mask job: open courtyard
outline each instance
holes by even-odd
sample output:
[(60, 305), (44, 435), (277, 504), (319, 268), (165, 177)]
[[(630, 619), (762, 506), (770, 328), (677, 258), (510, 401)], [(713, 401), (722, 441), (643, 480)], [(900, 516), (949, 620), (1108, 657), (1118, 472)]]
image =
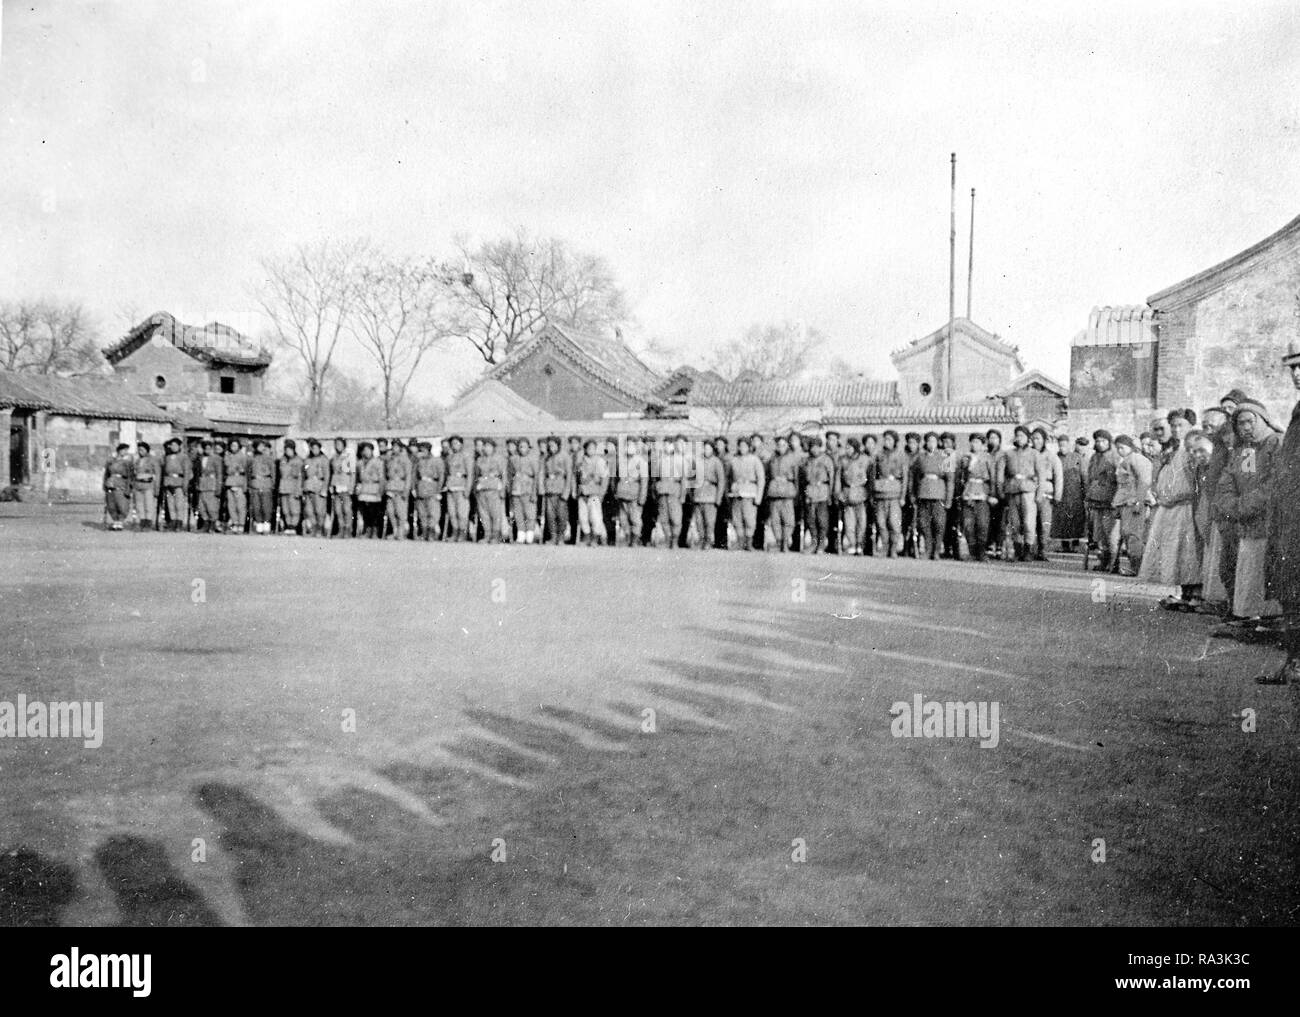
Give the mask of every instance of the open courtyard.
[[(103, 532), (97, 506), (45, 508), (0, 505), (0, 701), (103, 703), (101, 745), (68, 738), (0, 737), (0, 924), (1294, 924), (1300, 904), (1296, 690), (1251, 682), (1278, 651), (1207, 638), (1209, 619), (1155, 609), (1162, 591), (1084, 574), (1077, 558), (1023, 565), (631, 549), (478, 545)], [(997, 706), (997, 741), (942, 731), (902, 738), (891, 708), (916, 698)]]

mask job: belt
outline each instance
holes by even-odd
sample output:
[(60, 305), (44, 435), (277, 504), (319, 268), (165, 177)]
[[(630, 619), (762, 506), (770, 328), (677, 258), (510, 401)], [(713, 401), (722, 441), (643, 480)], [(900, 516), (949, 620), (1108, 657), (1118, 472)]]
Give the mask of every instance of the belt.
[(184, 474), (180, 473), (170, 473), (165, 475), (169, 478), (177, 478), (179, 477), (183, 478)]

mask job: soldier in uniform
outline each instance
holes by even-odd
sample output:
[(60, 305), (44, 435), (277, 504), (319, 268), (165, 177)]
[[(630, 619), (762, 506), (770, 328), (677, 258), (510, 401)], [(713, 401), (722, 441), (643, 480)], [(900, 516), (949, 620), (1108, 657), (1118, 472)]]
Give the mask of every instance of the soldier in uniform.
[(655, 481), (656, 494), (658, 503), (658, 516), (664, 535), (666, 548), (672, 549), (677, 547), (682, 521), (682, 503), (687, 471), (687, 461), (684, 436), (676, 435), (660, 457), (659, 474)]
[(224, 458), (224, 471), (225, 497), (228, 522), (227, 532), (242, 535), (245, 531), (247, 516), (247, 475), (251, 458), (243, 451), (240, 439), (232, 437), (228, 444), (228, 450)]
[(953, 474), (945, 472), (946, 457), (939, 447), (939, 435), (935, 432), (927, 432), (924, 437), (924, 445), (912, 468), (912, 495), (917, 507), (917, 526), (920, 538), (924, 540), (928, 556), (932, 560), (938, 559), (941, 553), (944, 528), (953, 493)]
[(906, 454), (898, 448), (899, 435), (894, 430), (886, 430), (882, 437), (882, 447), (873, 460), (870, 470), (871, 487), (875, 511), (877, 533), (886, 544), (886, 556), (892, 558), (904, 552), (903, 501), (909, 501), (910, 465)]
[(806, 549), (810, 549), (812, 554), (818, 554), (826, 549), (828, 536), (831, 490), (836, 478), (836, 469), (833, 460), (823, 449), (823, 440), (815, 435), (810, 440), (810, 453), (803, 469), (803, 492), (805, 503), (805, 514), (810, 532), (810, 538)]
[(876, 527), (875, 499), (874, 494), (874, 467), (880, 443), (874, 434), (866, 434), (861, 439), (861, 452), (867, 472), (866, 500), (865, 504), (866, 524), (863, 545), (863, 555), (874, 556), (876, 545), (880, 537)]
[(501, 542), (504, 538), (504, 512), (503, 499), (506, 488), (506, 465), (502, 457), (497, 454), (495, 441), (489, 437), (482, 440), (482, 454), (478, 459), (475, 466), (473, 487), (483, 528), (483, 540), (487, 543)]
[(358, 447), (358, 459), (356, 475), (356, 499), (360, 525), (361, 536), (373, 539), (382, 537), (384, 498), (385, 462), (374, 455), (374, 444), (363, 441)]
[(510, 492), (512, 513), (518, 532), (518, 541), (528, 544), (538, 542), (538, 522), (537, 513), (538, 497), (541, 486), (541, 464), (539, 458), (533, 454), (531, 443), (527, 437), (518, 438), (515, 458), (510, 462)]
[(1062, 487), (1051, 523), (1051, 538), (1060, 541), (1061, 550), (1072, 552), (1076, 550), (1078, 540), (1084, 537), (1085, 529), (1084, 478), (1085, 458), (1072, 442), (1068, 434), (1063, 433), (1057, 436), (1057, 456), (1060, 462)]
[(579, 469), (583, 456), (583, 442), (579, 436), (571, 435), (568, 439), (568, 452), (571, 462), (571, 473), (574, 479), (568, 498), (568, 510), (569, 538), (568, 543), (577, 545), (579, 532), (578, 505), (579, 499), (577, 479)]
[(921, 452), (921, 434), (914, 432), (907, 432), (904, 437), (903, 454), (907, 463), (907, 468), (904, 501), (902, 508), (902, 522), (905, 536), (904, 547), (904, 555), (914, 558), (918, 556), (917, 506), (913, 491), (912, 478), (914, 469)]
[[(726, 487), (726, 472), (721, 460), (716, 456), (713, 441), (706, 440), (699, 442), (698, 455), (693, 459), (691, 485), (693, 530), (698, 533), (698, 548), (708, 549), (713, 547), (717, 530), (716, 517), (723, 500)], [(684, 526), (688, 531), (692, 527)]]
[(220, 532), (221, 499), (224, 488), (224, 457), (215, 453), (215, 442), (210, 438), (205, 438), (201, 444), (201, 452), (194, 464), (193, 474), (196, 514), (200, 527), (211, 533)]
[(329, 483), (330, 507), (338, 538), (348, 538), (354, 537), (353, 520), (353, 500), (357, 476), (357, 463), (344, 438), (340, 436), (334, 440), (334, 454), (329, 461), (330, 478)]
[(1036, 533), (1037, 499), (1041, 479), (1040, 456), (1029, 446), (1030, 434), (1026, 427), (1017, 425), (1013, 433), (1013, 448), (1004, 454), (1001, 460), (998, 487), (1006, 504), (1004, 516), (1003, 557), (1008, 560), (1014, 555), (1016, 561), (1028, 561)]
[(944, 470), (951, 478), (953, 497), (947, 511), (945, 522), (942, 557), (955, 560), (960, 558), (960, 544), (962, 537), (962, 507), (959, 500), (961, 493), (957, 483), (960, 461), (957, 451), (957, 438), (953, 432), (943, 432), (940, 436), (940, 450), (944, 457)]
[(1120, 549), (1126, 547), (1131, 567), (1130, 577), (1135, 576), (1140, 569), (1143, 556), (1148, 497), (1152, 478), (1152, 464), (1143, 453), (1136, 450), (1134, 439), (1126, 434), (1120, 434), (1115, 441), (1114, 449), (1117, 458), (1115, 476), (1116, 487), (1112, 502), (1115, 518), (1109, 543), (1115, 550), (1111, 571), (1120, 574)]
[(150, 443), (141, 440), (137, 445), (137, 457), (133, 467), (133, 500), (137, 518), (137, 530), (155, 527), (158, 508), (158, 497), (161, 487), (161, 463), (152, 453)]
[(453, 541), (461, 541), (468, 538), (468, 499), (470, 468), (467, 455), (463, 452), (463, 439), (458, 435), (452, 435), (448, 441), (448, 452), (445, 458), (443, 490), (445, 499), (446, 539)]
[(868, 494), (870, 462), (863, 454), (861, 441), (855, 437), (847, 440), (847, 451), (840, 463), (840, 502), (842, 507), (844, 532), (842, 547), (845, 553), (852, 556), (860, 556), (868, 552), (863, 549), (869, 533), (868, 520)]
[(617, 527), (620, 511), (619, 502), (616, 495), (617, 485), (620, 473), (620, 459), (617, 441), (607, 437), (603, 443), (603, 454), (606, 461), (608, 476), (608, 482), (602, 502), (602, 520), (608, 538), (607, 545), (612, 547), (617, 545)]
[(727, 486), (731, 499), (733, 526), (736, 531), (739, 546), (742, 551), (753, 550), (757, 519), (758, 505), (762, 499), (765, 483), (762, 463), (751, 450), (750, 439), (741, 436), (737, 441), (737, 450), (729, 465), (727, 476)]
[(191, 458), (181, 451), (183, 441), (178, 437), (171, 437), (164, 444), (165, 453), (162, 465), (162, 478), (168, 529), (172, 531), (185, 530), (187, 523), (188, 494), (191, 483)]
[(307, 536), (319, 531), (323, 536), (328, 536), (327, 521), (327, 500), (330, 475), (330, 462), (323, 452), (321, 442), (315, 438), (308, 438), (309, 454), (303, 465), (303, 533)]
[[(750, 438), (752, 454), (758, 458), (761, 465), (765, 488), (768, 474), (768, 467), (773, 455), (772, 451), (761, 434), (755, 432)], [(766, 496), (758, 504), (755, 531), (754, 548), (761, 551), (765, 549), (766, 534), (770, 512)]]
[[(649, 489), (649, 470), (647, 462), (640, 452), (640, 441), (634, 436), (629, 436), (626, 445), (626, 457), (618, 472), (615, 495), (619, 508), (618, 519), (623, 528), (626, 546), (635, 546), (639, 535), (642, 513)], [(609, 530), (610, 545), (617, 544), (617, 530)]]
[(826, 548), (827, 553), (839, 554), (841, 549), (841, 539), (840, 532), (843, 514), (841, 501), (839, 475), (844, 455), (841, 435), (836, 431), (826, 431), (824, 438), (825, 453), (834, 464), (835, 472), (831, 482), (831, 491), (828, 506), (828, 538)]
[(988, 553), (995, 558), (1001, 559), (1004, 530), (1004, 521), (1007, 510), (1007, 499), (1001, 487), (1001, 479), (1005, 472), (1004, 460), (1006, 455), (1001, 432), (995, 429), (989, 429), (986, 433), (986, 452), (989, 456), (994, 475), (992, 493), (994, 497), (990, 502), (990, 515), (988, 545)]
[(381, 527), (381, 539), (391, 538), (399, 540), (404, 539), (411, 482), (410, 462), (400, 439), (393, 439), (390, 452), (385, 462), (384, 491), (385, 519)]
[(134, 466), (129, 455), (130, 447), (129, 443), (119, 443), (116, 447), (115, 454), (105, 466), (103, 485), (106, 502), (106, 510), (109, 520), (109, 530), (121, 531), (130, 513), (133, 481)]
[(1037, 561), (1047, 561), (1046, 550), (1051, 534), (1054, 507), (1062, 495), (1064, 486), (1062, 461), (1059, 456), (1048, 448), (1048, 434), (1042, 427), (1034, 429), (1031, 435), (1031, 445), (1039, 460), (1039, 485), (1036, 495), (1036, 531), (1032, 541), (1033, 558)]
[(601, 505), (609, 483), (608, 467), (604, 456), (599, 454), (597, 441), (589, 438), (584, 447), (584, 455), (580, 463), (577, 478), (579, 497), (579, 530), (589, 546), (604, 544), (606, 537)]
[(788, 440), (791, 454), (795, 457), (796, 469), (795, 483), (796, 493), (793, 501), (794, 529), (790, 550), (800, 552), (804, 544), (806, 503), (804, 495), (805, 469), (808, 456), (803, 436), (791, 430)]
[(768, 517), (772, 530), (772, 542), (779, 553), (784, 553), (790, 548), (794, 533), (795, 522), (794, 503), (798, 496), (799, 460), (790, 447), (790, 439), (785, 435), (778, 435), (775, 440), (775, 450), (767, 466), (765, 490), (765, 502), (768, 507)]
[(963, 529), (967, 546), (975, 561), (982, 562), (986, 560), (989, 531), (990, 504), (996, 501), (996, 496), (992, 494), (994, 483), (994, 470), (992, 462), (985, 449), (987, 436), (978, 432), (969, 435), (969, 451), (960, 461), (959, 470), (960, 496)]
[(274, 505), (277, 468), (276, 461), (271, 452), (271, 443), (260, 438), (253, 441), (254, 453), (249, 462), (248, 477), (249, 512), (253, 534), (270, 534), (275, 517)]
[(572, 459), (558, 436), (551, 436), (546, 439), (546, 455), (543, 461), (541, 483), (544, 512), (544, 540), (558, 546), (566, 543), (567, 508), (573, 487)]
[(283, 532), (292, 535), (299, 533), (301, 521), (303, 488), (304, 480), (304, 461), (297, 453), (296, 443), (291, 439), (284, 442), (283, 454), (277, 463), (277, 478), (278, 502)]
[(413, 471), (413, 489), (416, 511), (416, 518), (423, 541), (441, 540), (441, 503), (445, 474), (445, 459), (432, 455), (432, 442), (421, 441), (417, 443), (418, 452)]
[(730, 516), (730, 506), (726, 488), (725, 479), (729, 472), (732, 455), (728, 440), (725, 436), (719, 436), (713, 441), (716, 455), (723, 472), (724, 480), (715, 518), (712, 540), (714, 548), (724, 550), (729, 546), (728, 524)]

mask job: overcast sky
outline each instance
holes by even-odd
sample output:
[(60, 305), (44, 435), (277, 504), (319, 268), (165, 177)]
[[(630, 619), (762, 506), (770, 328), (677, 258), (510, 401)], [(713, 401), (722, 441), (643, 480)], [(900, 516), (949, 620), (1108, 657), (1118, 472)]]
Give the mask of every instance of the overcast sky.
[(1146, 296), (1261, 239), (1300, 213), (1300, 6), (1293, 4), (1051, 4), (722, 2), (485, 3), (177, 2), (122, 3), (4, 3), (0, 70), (0, 297), (50, 295), (84, 300), (115, 334), (124, 310), (169, 310), (190, 320), (248, 312), (259, 257), (315, 237), (364, 235), (401, 251), (440, 253), (458, 231), (484, 238), (522, 225), (606, 255), (631, 298), (639, 331), (679, 346), (689, 361), (758, 320), (801, 319), (831, 336), (830, 351), (891, 377), (888, 352), (946, 322), (948, 301), (949, 152), (959, 153), (959, 314), (964, 312), (969, 188), (977, 187), (974, 320), (1019, 345), (1027, 364), (1067, 380), (1069, 343), (1095, 304), (1141, 303)]

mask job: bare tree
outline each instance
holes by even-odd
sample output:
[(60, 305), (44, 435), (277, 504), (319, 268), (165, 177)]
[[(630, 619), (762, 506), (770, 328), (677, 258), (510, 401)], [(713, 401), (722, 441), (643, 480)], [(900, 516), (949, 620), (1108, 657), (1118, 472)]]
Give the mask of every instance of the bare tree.
[(723, 381), (708, 385), (708, 407), (717, 417), (720, 428), (725, 434), (746, 427), (754, 405), (749, 388), (753, 384), (794, 378), (807, 369), (813, 354), (824, 341), (822, 333), (801, 323), (787, 321), (780, 324), (752, 325), (744, 333), (721, 346), (712, 355), (709, 365)]
[(304, 370), (306, 391), (305, 424), (312, 427), (319, 416), (330, 367), (340, 340), (347, 331), (357, 294), (357, 268), (368, 247), (361, 241), (334, 242), (325, 241), (315, 245), (300, 245), (286, 256), (262, 261), (265, 278), (257, 293), (259, 304), (269, 320), (277, 343), (298, 356)]
[(59, 375), (82, 375), (103, 372), (106, 363), (99, 349), (97, 330), (82, 305), (74, 302), (62, 303), (50, 300), (20, 300), (0, 302), (0, 367), (6, 370)]
[(393, 426), (409, 384), (424, 355), (449, 336), (451, 330), (447, 312), (447, 271), (431, 261), (392, 258), (375, 254), (359, 267), (352, 329), (361, 346), (369, 353), (379, 369), (385, 427)]
[(553, 238), (532, 239), (523, 229), (513, 234), (470, 248), (465, 240), (458, 239), (459, 266), (446, 277), (457, 308), (453, 333), (470, 342), (488, 364), (496, 363), (547, 320), (592, 331), (608, 330), (629, 320), (626, 300), (603, 257), (573, 250), (566, 242)]

